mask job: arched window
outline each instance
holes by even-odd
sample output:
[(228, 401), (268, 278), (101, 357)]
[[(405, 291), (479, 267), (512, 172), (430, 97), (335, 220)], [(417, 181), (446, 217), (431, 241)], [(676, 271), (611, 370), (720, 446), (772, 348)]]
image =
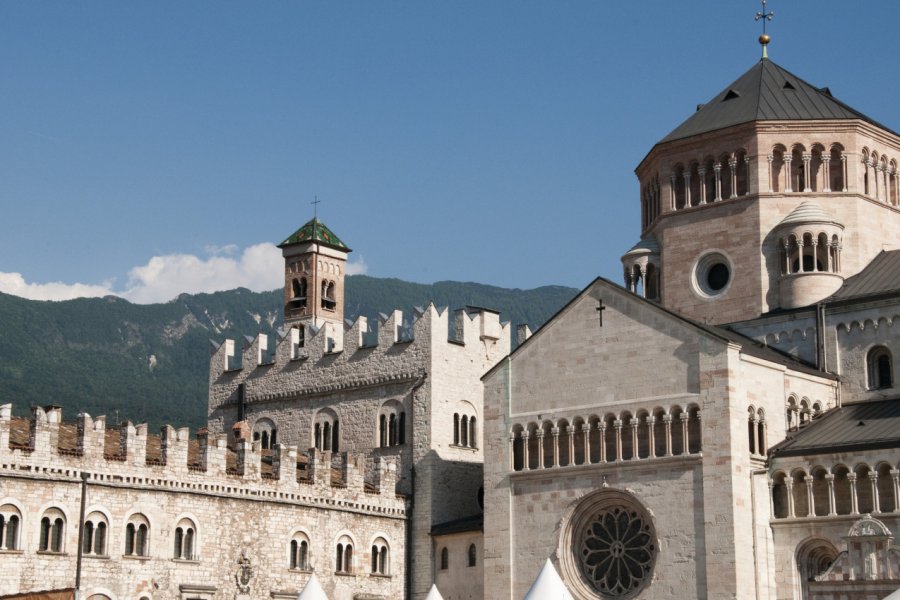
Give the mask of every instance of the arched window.
[(389, 575), (389, 555), (388, 544), (384, 539), (379, 537), (373, 543), (371, 550), (371, 573), (378, 575)]
[(403, 444), (405, 443), (405, 414), (402, 404), (395, 400), (391, 400), (384, 403), (380, 409), (379, 414), (379, 447), (391, 447)]
[(175, 530), (173, 558), (177, 560), (197, 560), (195, 550), (196, 528), (195, 524), (188, 518), (180, 520)]
[(260, 441), (260, 445), (262, 449), (272, 449), (276, 443), (277, 428), (272, 420), (268, 418), (261, 418), (256, 421), (253, 426), (253, 437), (254, 441)]
[(289, 568), (294, 570), (307, 571), (311, 570), (310, 566), (309, 541), (305, 534), (297, 531), (291, 539), (289, 551)]
[(19, 536), (21, 520), (21, 515), (17, 508), (9, 504), (0, 506), (0, 550), (16, 550), (20, 548), (19, 541)]
[(322, 281), (322, 290), (321, 307), (330, 310), (334, 310), (336, 306), (335, 293), (335, 286), (334, 282)]
[(352, 541), (348, 536), (344, 535), (339, 540), (336, 547), (335, 563), (336, 567), (335, 569), (336, 573), (345, 574), (353, 573), (353, 545)]
[(106, 545), (108, 526), (105, 516), (99, 512), (92, 512), (85, 518), (84, 529), (82, 536), (82, 550), (85, 555), (106, 556)]
[(869, 351), (867, 358), (868, 381), (869, 389), (884, 389), (893, 387), (892, 366), (892, 359), (890, 351), (883, 346), (876, 346)]
[(468, 551), (468, 567), (475, 567), (477, 564), (477, 550), (475, 544), (470, 544)]
[(307, 306), (307, 280), (304, 278), (292, 279), (292, 303), (295, 308), (303, 308)]
[(64, 539), (65, 525), (65, 518), (62, 512), (57, 509), (49, 509), (44, 515), (41, 521), (41, 525), (39, 545), (39, 551), (45, 552), (62, 553), (65, 549)]
[(313, 444), (315, 448), (321, 451), (326, 451), (339, 452), (339, 421), (337, 415), (333, 410), (327, 408), (319, 411), (316, 415), (313, 430)]
[(748, 408), (748, 427), (749, 449), (751, 455), (756, 455), (760, 453), (757, 446), (757, 419), (755, 410), (752, 406)]
[(441, 551), (440, 556), (440, 570), (447, 570), (449, 567), (449, 555), (448, 548), (444, 547)]
[(149, 538), (149, 523), (144, 515), (136, 514), (130, 518), (126, 527), (125, 546), (125, 556), (148, 556)]
[(814, 581), (817, 576), (825, 572), (832, 564), (839, 554), (836, 549), (829, 541), (820, 538), (804, 541), (796, 550), (796, 565), (798, 572), (798, 580), (800, 584), (802, 598), (810, 597), (808, 586), (810, 581)]

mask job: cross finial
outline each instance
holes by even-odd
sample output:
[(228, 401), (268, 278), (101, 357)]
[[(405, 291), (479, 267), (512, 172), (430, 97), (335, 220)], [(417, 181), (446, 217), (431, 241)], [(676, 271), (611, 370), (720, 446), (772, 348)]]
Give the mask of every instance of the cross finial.
[(314, 206), (314, 219), (317, 219), (317, 206), (320, 202), (317, 197), (317, 196), (318, 195), (314, 196), (314, 201), (310, 203)]
[(597, 312), (599, 317), (599, 324), (602, 328), (603, 324), (603, 312), (607, 307), (603, 306), (603, 302), (602, 299), (598, 299), (598, 305), (596, 309)]
[(767, 60), (767, 46), (771, 38), (766, 32), (766, 21), (772, 21), (774, 15), (774, 11), (767, 11), (767, 0), (762, 0), (762, 11), (757, 12), (755, 16), (755, 21), (762, 21), (763, 30), (762, 34), (759, 38), (759, 42), (762, 46), (762, 58)]

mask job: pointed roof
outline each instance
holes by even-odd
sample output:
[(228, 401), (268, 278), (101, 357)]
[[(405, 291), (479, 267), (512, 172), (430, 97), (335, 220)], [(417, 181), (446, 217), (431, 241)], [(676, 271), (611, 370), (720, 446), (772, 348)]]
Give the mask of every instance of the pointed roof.
[(884, 600), (900, 600), (900, 589), (899, 587), (896, 591), (887, 596)]
[(707, 103), (699, 107), (695, 113), (659, 142), (664, 143), (740, 124), (756, 121), (783, 120), (839, 120), (860, 119), (892, 133), (890, 129), (848, 106), (832, 96), (828, 88), (818, 88), (797, 77), (770, 60), (764, 58)]
[(525, 596), (523, 600), (575, 600), (568, 590), (559, 575), (548, 558), (535, 581)]
[(443, 598), (439, 592), (435, 584), (433, 584), (428, 594), (424, 600), (443, 600)]
[(315, 574), (312, 574), (302, 591), (298, 595), (297, 600), (328, 600), (328, 599)]
[(330, 247), (347, 252), (351, 251), (323, 222), (314, 217), (281, 243), (277, 247), (284, 247), (290, 245), (309, 242), (317, 242)]

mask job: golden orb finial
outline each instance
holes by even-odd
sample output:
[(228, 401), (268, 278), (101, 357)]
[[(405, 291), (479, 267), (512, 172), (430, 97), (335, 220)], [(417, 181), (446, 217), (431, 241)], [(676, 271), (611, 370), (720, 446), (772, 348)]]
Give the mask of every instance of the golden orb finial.
[(765, 45), (769, 44), (770, 40), (771, 40), (770, 36), (766, 34), (761, 34), (758, 39), (760, 44), (765, 46)]

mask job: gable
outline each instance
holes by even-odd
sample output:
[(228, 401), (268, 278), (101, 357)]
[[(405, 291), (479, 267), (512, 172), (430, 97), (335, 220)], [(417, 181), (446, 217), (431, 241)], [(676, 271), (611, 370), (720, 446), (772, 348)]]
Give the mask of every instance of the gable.
[[(636, 399), (699, 393), (699, 351), (702, 338), (713, 339), (695, 326), (604, 280), (597, 279), (511, 356), (511, 414), (519, 414), (588, 406), (603, 406)], [(716, 340), (724, 349), (725, 341)], [(599, 305), (603, 306), (601, 323)]]

